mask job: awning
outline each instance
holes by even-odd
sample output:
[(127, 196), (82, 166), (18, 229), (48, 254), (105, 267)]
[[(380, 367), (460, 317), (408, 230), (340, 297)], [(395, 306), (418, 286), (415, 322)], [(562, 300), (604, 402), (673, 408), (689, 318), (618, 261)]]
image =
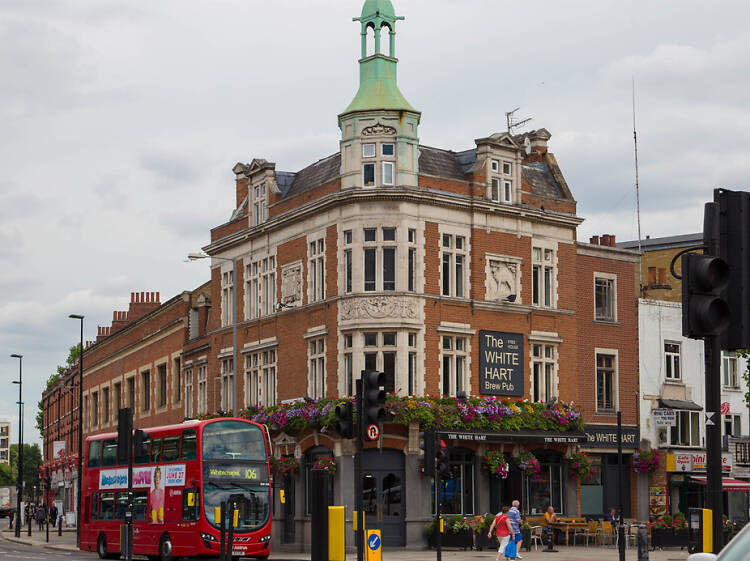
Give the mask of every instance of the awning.
[[(722, 483), (723, 491), (750, 492), (750, 482), (731, 478), (722, 478)], [(691, 476), (691, 479), (702, 484), (706, 484), (707, 478), (705, 477)]]
[(663, 408), (675, 409), (682, 410), (687, 410), (700, 411), (704, 409), (693, 401), (687, 400), (667, 399), (663, 398), (659, 398), (659, 406)]

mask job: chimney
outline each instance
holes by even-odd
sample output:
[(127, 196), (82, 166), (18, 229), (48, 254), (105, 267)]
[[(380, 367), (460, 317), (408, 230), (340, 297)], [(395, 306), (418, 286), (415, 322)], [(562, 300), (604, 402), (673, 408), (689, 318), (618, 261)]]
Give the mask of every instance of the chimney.
[(591, 236), (590, 241), (589, 243), (593, 245), (599, 245), (600, 242), (598, 234), (593, 236)]
[(131, 322), (135, 321), (159, 307), (160, 303), (160, 292), (133, 292), (131, 295), (131, 300), (127, 314), (128, 320)]
[(601, 236), (601, 240), (600, 245), (605, 246), (610, 246), (610, 235), (608, 234), (604, 234)]
[(612, 234), (610, 236), (610, 247), (616, 247), (616, 235)]
[(128, 312), (122, 311), (113, 311), (112, 331), (113, 333), (118, 331), (124, 327), (128, 324)]

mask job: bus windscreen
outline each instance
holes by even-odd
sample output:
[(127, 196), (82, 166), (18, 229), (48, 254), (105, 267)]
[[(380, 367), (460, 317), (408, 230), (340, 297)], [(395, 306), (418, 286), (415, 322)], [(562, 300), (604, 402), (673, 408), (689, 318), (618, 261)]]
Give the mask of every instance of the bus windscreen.
[(226, 460), (235, 461), (239, 460), (266, 461), (266, 452), (264, 436), (262, 430), (257, 426), (239, 421), (227, 420), (209, 424), (204, 427), (202, 439), (202, 456), (204, 460)]

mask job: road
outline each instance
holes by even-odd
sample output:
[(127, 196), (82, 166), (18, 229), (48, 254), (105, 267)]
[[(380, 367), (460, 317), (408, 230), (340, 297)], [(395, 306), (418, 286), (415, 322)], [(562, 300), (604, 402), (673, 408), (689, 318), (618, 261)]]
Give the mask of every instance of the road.
[(91, 561), (98, 558), (95, 553), (85, 552), (74, 552), (60, 551), (15, 543), (0, 538), (0, 559), (11, 561)]

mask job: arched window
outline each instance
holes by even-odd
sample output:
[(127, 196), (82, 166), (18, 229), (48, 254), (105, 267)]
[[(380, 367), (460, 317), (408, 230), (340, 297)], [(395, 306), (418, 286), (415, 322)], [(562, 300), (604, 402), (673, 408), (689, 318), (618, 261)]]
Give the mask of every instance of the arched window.
[(525, 478), (525, 487), (526, 501), (524, 501), (528, 506), (528, 512), (532, 514), (543, 513), (546, 509), (551, 504), (557, 513), (564, 513), (563, 488), (562, 481), (563, 473), (563, 456), (559, 452), (552, 450), (533, 451), (540, 464), (541, 469), (539, 479)]
[[(473, 514), (475, 510), (474, 489), (474, 452), (468, 449), (455, 447), (448, 450), (450, 473), (449, 477), (441, 480), (442, 499), (442, 514)], [(435, 512), (435, 504), (436, 494), (433, 492), (433, 512)]]
[[(311, 484), (312, 479), (311, 474), (312, 469), (317, 459), (328, 458), (334, 458), (333, 452), (327, 447), (318, 446), (307, 451), (304, 457), (304, 474), (305, 496), (305, 515), (310, 516), (310, 510)], [(333, 476), (331, 476), (329, 487), (329, 498), (328, 502), (329, 506), (333, 506)]]

